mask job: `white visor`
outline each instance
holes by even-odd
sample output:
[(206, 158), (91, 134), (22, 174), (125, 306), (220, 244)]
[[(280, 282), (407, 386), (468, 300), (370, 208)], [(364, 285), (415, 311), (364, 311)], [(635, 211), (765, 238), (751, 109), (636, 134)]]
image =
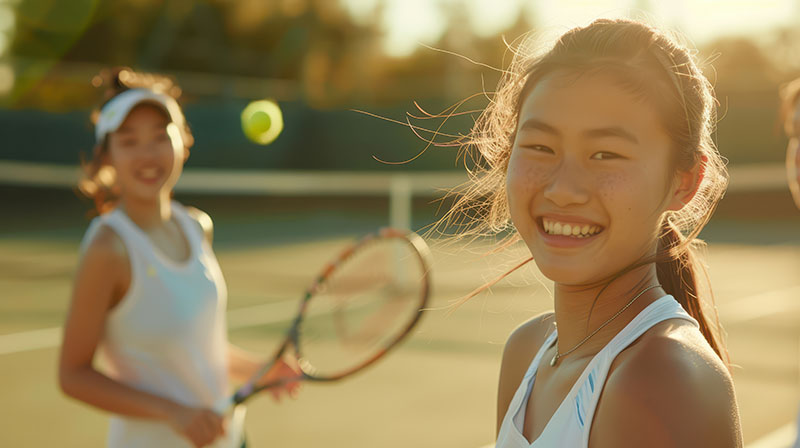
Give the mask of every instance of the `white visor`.
[(102, 107), (95, 129), (96, 139), (99, 144), (110, 132), (115, 132), (124, 121), (127, 116), (134, 107), (142, 103), (152, 103), (166, 111), (171, 121), (177, 125), (179, 129), (183, 130), (185, 121), (182, 111), (174, 98), (164, 94), (157, 93), (149, 89), (139, 88), (124, 91), (113, 98)]

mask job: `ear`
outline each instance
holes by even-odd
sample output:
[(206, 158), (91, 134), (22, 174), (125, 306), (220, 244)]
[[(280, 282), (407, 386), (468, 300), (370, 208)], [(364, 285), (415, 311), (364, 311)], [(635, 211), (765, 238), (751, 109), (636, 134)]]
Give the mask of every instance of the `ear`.
[(694, 198), (705, 176), (706, 166), (708, 160), (707, 156), (702, 155), (700, 162), (695, 165), (690, 171), (679, 171), (676, 175), (675, 181), (677, 186), (672, 195), (668, 208), (671, 212), (680, 210)]

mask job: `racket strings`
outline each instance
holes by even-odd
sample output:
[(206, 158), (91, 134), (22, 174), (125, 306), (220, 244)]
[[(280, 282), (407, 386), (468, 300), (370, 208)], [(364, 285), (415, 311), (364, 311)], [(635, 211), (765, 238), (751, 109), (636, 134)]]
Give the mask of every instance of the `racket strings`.
[(304, 320), (300, 328), (299, 345), (303, 369), (318, 376), (334, 376), (362, 365), (378, 356), (404, 335), (420, 310), (425, 274), (422, 264), (413, 248), (403, 239), (387, 239), (375, 241), (352, 254), (337, 266), (319, 286), (314, 297), (309, 301)]

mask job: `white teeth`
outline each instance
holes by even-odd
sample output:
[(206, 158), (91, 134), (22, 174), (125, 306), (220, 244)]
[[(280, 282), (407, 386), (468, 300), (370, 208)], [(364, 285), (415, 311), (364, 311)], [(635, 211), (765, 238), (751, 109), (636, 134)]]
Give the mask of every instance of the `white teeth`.
[(139, 171), (141, 177), (149, 179), (157, 177), (158, 173), (158, 169), (156, 168), (146, 168)]
[(543, 219), (542, 223), (546, 233), (553, 235), (561, 235), (581, 238), (585, 238), (593, 235), (603, 230), (603, 228), (599, 226), (584, 224), (564, 223), (547, 219)]

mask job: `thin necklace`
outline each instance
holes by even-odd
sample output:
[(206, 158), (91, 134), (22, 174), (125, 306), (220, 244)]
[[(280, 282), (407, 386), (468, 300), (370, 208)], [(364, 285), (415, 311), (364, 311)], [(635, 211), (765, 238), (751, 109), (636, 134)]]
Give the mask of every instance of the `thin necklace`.
[(550, 362), (550, 366), (555, 366), (560, 358), (562, 358), (573, 352), (616, 318), (620, 315), (636, 301), (641, 295), (650, 290), (662, 286), (659, 284), (647, 287), (634, 296), (628, 303), (591, 333), (570, 349), (563, 353), (558, 353), (557, 335), (555, 343), (556, 353)]

